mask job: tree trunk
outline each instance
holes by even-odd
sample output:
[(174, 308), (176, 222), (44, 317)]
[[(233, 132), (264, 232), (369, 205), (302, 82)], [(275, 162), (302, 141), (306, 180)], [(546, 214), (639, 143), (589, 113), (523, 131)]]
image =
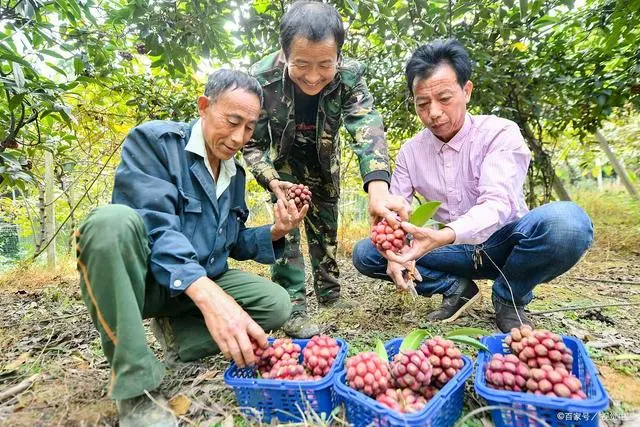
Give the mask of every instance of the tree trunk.
[(54, 185), (54, 172), (53, 155), (50, 151), (45, 151), (45, 190), (46, 232), (47, 256), (47, 263), (49, 268), (55, 268), (56, 264), (56, 244), (54, 236), (56, 229), (54, 202), (54, 193), (53, 189)]
[(618, 177), (621, 179), (625, 187), (631, 196), (635, 199), (640, 199), (640, 195), (637, 190), (633, 185), (628, 176), (624, 167), (620, 161), (616, 157), (603, 134), (598, 130), (596, 130), (595, 136), (601, 148), (605, 153), (616, 172)]
[(530, 127), (527, 123), (520, 123), (521, 128), (525, 131), (525, 139), (537, 158), (545, 176), (545, 184), (550, 181), (550, 185), (555, 192), (559, 200), (566, 201), (571, 201), (571, 198), (563, 183), (557, 175), (549, 154), (544, 150), (541, 143), (535, 137)]
[(35, 253), (39, 253), (42, 246), (45, 241), (46, 235), (46, 221), (45, 198), (45, 191), (43, 186), (39, 186), (38, 209), (39, 207), (39, 226), (40, 224), (39, 232), (36, 238)]

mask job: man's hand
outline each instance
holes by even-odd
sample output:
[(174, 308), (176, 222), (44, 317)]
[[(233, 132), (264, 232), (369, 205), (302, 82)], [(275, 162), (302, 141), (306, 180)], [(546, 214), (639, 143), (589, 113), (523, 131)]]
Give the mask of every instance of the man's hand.
[(190, 285), (185, 292), (194, 302), (203, 314), (206, 325), (213, 339), (227, 359), (233, 359), (239, 367), (253, 366), (256, 362), (250, 337), (254, 339), (260, 347), (266, 345), (267, 339), (265, 332), (240, 306), (236, 301), (214, 282), (205, 276), (200, 278)]
[[(407, 270), (402, 264), (392, 261), (388, 261), (387, 268), (386, 272), (393, 281), (399, 291), (403, 291), (407, 292), (409, 291), (407, 282), (404, 277)], [(412, 262), (411, 264), (416, 264)]]
[(369, 213), (374, 224), (385, 218), (390, 225), (394, 226), (398, 223), (397, 216), (404, 221), (408, 220), (409, 216), (410, 207), (406, 201), (402, 197), (395, 195), (391, 195), (388, 190), (388, 186), (386, 182), (382, 181), (373, 181), (368, 184), (369, 206)]
[(290, 188), (296, 184), (290, 182), (274, 179), (269, 182), (269, 187), (271, 191), (275, 194), (277, 199), (286, 202), (287, 200), (287, 193)]
[(409, 262), (414, 261), (436, 248), (455, 242), (455, 232), (450, 228), (446, 227), (440, 230), (435, 230), (425, 227), (419, 227), (407, 222), (402, 222), (401, 226), (407, 233), (411, 233), (413, 237), (410, 247), (405, 247), (402, 253), (398, 255), (389, 250), (383, 254), (389, 261), (399, 263), (405, 266), (409, 266)]
[(276, 241), (285, 236), (290, 231), (298, 227), (308, 211), (310, 205), (305, 205), (298, 211), (294, 200), (289, 200), (288, 202), (278, 199), (274, 207), (275, 222), (271, 228), (272, 241)]

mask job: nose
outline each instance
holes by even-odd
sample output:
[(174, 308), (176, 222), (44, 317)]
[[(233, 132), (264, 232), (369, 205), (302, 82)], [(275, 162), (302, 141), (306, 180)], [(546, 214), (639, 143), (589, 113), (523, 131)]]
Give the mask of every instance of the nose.
[(304, 79), (310, 84), (316, 84), (320, 82), (322, 78), (322, 77), (318, 71), (316, 71), (316, 67), (314, 66), (307, 74)]
[(430, 106), (429, 115), (432, 120), (439, 118), (442, 113), (442, 111), (438, 104), (439, 103), (433, 102)]
[(234, 146), (240, 146), (244, 143), (245, 135), (245, 130), (243, 126), (238, 126), (232, 133), (230, 136)]

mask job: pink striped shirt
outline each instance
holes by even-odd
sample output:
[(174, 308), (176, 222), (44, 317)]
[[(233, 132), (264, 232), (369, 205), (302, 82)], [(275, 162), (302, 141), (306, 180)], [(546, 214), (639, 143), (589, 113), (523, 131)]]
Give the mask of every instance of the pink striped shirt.
[(443, 202), (434, 218), (452, 228), (456, 234), (455, 244), (478, 244), (485, 241), (502, 226), (524, 216), (528, 211), (524, 198), (523, 187), (531, 156), (518, 127), (514, 122), (494, 116), (474, 116), (467, 114), (462, 129), (447, 143), (443, 143), (429, 129), (424, 129), (402, 146), (396, 160), (396, 167), (392, 175), (391, 193), (403, 196), (410, 204), (414, 191), (427, 200), (437, 200)]

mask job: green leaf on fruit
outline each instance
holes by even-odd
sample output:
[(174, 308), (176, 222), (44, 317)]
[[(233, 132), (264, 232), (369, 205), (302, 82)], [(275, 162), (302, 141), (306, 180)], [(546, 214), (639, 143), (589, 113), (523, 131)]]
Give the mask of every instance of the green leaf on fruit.
[(480, 350), (489, 351), (489, 348), (476, 339), (468, 336), (462, 335), (455, 335), (453, 336), (448, 336), (447, 339), (459, 344), (465, 344)]
[(376, 341), (376, 347), (375, 351), (378, 356), (384, 361), (388, 361), (389, 357), (383, 342), (378, 338)]
[(408, 334), (403, 340), (400, 346), (399, 350), (401, 351), (410, 350), (414, 350), (420, 347), (421, 344), (424, 340), (428, 334), (428, 331), (423, 329), (415, 329)]
[(458, 328), (451, 331), (444, 337), (448, 338), (452, 336), (466, 336), (473, 337), (486, 336), (491, 335), (491, 332), (483, 329), (470, 327), (464, 328)]
[(420, 227), (425, 226), (437, 211), (442, 202), (436, 201), (429, 201), (422, 204), (411, 214), (409, 222), (414, 225)]

